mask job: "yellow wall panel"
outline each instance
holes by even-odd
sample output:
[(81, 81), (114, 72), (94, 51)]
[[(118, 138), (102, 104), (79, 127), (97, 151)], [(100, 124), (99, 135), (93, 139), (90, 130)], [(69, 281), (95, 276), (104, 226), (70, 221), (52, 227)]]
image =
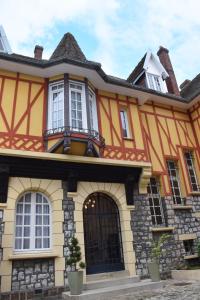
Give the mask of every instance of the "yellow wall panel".
[(194, 147), (192, 146), (196, 146), (196, 142), (194, 136), (191, 124), (190, 123), (186, 123), (187, 132), (189, 137), (188, 140), (189, 146)]
[(23, 121), (20, 125), (19, 128), (18, 128), (16, 133), (19, 134), (26, 134), (27, 127), (28, 117), (26, 116)]
[(149, 112), (153, 113), (153, 106), (152, 105), (148, 105), (144, 104), (143, 106), (142, 104), (141, 110), (147, 112)]
[(30, 135), (38, 135), (38, 136), (42, 135), (42, 131), (43, 121), (42, 123), (43, 115), (43, 92), (42, 94), (37, 100), (33, 106), (31, 110), (30, 123)]
[(140, 122), (139, 115), (138, 107), (135, 105), (130, 104), (131, 118), (132, 116), (133, 131), (135, 131), (131, 134), (134, 134), (135, 144), (136, 142), (136, 148), (140, 149), (144, 149), (144, 143), (143, 139), (141, 126)]
[(0, 69), (0, 76), (6, 76), (16, 78), (17, 77), (17, 73), (13, 72), (5, 71), (7, 70)]
[(121, 140), (121, 133), (119, 116), (117, 102), (114, 100), (110, 100), (111, 114), (112, 118), (111, 119), (114, 127), (117, 133), (118, 137), (118, 139), (114, 131), (113, 132), (113, 141), (115, 146), (120, 146), (119, 137)]
[(4, 85), (2, 101), (2, 103), (1, 105), (4, 112), (6, 116), (7, 121), (9, 125), (10, 126), (11, 126), (11, 122), (13, 110), (14, 109), (10, 109), (13, 108), (14, 96), (16, 84), (16, 81), (8, 79), (6, 79)]
[(100, 90), (99, 93), (99, 95), (104, 96), (111, 98), (116, 98), (116, 95), (112, 93)]
[(31, 103), (37, 95), (37, 94), (41, 88), (41, 85), (39, 84), (32, 84), (31, 87)]
[(63, 74), (61, 75), (54, 76), (50, 78), (49, 79), (50, 83), (52, 81), (56, 81), (59, 80), (57, 81), (62, 80), (64, 79), (64, 75)]
[(34, 81), (43, 83), (45, 80), (44, 78), (34, 76), (23, 74), (21, 73), (19, 76), (20, 79), (22, 79), (30, 81)]
[[(29, 84), (25, 82), (19, 82), (18, 86), (18, 90), (16, 102), (16, 106), (14, 122), (15, 125), (15, 127), (21, 117), (23, 115), (27, 108), (28, 102), (28, 96), (29, 88)], [(25, 134), (27, 132), (21, 132)]]
[(189, 121), (190, 121), (188, 114), (179, 112), (175, 111), (177, 112), (174, 112), (174, 114), (175, 118), (184, 120)]
[(171, 110), (170, 112), (170, 110), (158, 107), (155, 107), (155, 111), (156, 113), (164, 116), (173, 117), (173, 114)]
[(189, 179), (188, 176), (187, 170), (185, 166), (185, 163), (182, 149), (179, 148), (178, 151), (179, 151), (179, 155), (180, 161), (178, 162), (179, 164), (179, 169), (180, 185), (181, 191), (183, 196), (185, 196), (188, 194), (186, 193), (190, 191)]
[[(112, 143), (111, 139), (110, 124), (109, 120), (101, 104), (100, 105), (100, 113), (101, 117), (102, 131), (102, 135), (105, 139), (106, 144), (111, 145)], [(108, 108), (108, 103), (107, 99), (103, 98), (100, 100), (102, 101), (105, 108), (108, 113), (109, 113)]]
[(176, 121), (178, 131), (179, 138), (182, 146), (187, 146), (187, 144), (183, 128), (185, 127), (181, 124), (181, 121), (177, 121), (179, 122)]

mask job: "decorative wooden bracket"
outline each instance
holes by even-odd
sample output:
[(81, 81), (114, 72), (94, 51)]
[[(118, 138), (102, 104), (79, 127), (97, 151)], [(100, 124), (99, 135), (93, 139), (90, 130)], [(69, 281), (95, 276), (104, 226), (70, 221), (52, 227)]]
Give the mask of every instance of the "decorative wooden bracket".
[(129, 175), (126, 180), (125, 182), (125, 186), (126, 198), (127, 205), (134, 205), (134, 190), (135, 176), (133, 175)]
[(70, 150), (70, 146), (71, 142), (70, 137), (66, 134), (68, 133), (64, 133), (63, 149), (64, 154), (68, 154), (66, 153)]
[(68, 176), (67, 185), (67, 191), (70, 192), (77, 192), (77, 185), (78, 181), (76, 172), (72, 171), (70, 171)]
[(149, 183), (150, 179), (150, 178), (152, 175), (152, 170), (150, 166), (146, 166), (142, 168), (142, 172), (140, 176), (139, 183), (139, 193), (142, 194), (147, 194), (147, 187)]
[(9, 166), (5, 165), (0, 165), (0, 203), (6, 203), (7, 201), (8, 188), (9, 176)]

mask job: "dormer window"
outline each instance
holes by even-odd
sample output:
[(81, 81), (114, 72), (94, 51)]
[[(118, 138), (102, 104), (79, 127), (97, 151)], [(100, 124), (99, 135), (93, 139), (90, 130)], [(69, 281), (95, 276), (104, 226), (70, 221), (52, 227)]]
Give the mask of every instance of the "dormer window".
[(160, 80), (161, 80), (160, 76), (152, 74), (147, 73), (147, 76), (149, 88), (154, 90), (162, 92), (160, 91), (162, 91), (161, 86)]
[(0, 24), (0, 52), (10, 53), (9, 54), (12, 52), (7, 38), (4, 30), (2, 26)]

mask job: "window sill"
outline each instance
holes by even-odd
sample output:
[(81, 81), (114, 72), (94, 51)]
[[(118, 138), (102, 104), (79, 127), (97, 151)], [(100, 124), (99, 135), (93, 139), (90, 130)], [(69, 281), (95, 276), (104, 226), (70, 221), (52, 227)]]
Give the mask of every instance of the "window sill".
[(129, 210), (135, 210), (135, 205), (128, 205), (125, 207)]
[(195, 196), (200, 196), (200, 191), (193, 191), (189, 193), (190, 195)]
[(188, 255), (184, 256), (185, 261), (186, 260), (193, 259), (200, 257), (196, 254), (192, 254), (194, 255)]
[(42, 252), (38, 252), (34, 253), (35, 252), (29, 253), (25, 253), (21, 252), (17, 253), (16, 252), (9, 256), (9, 260), (23, 260), (27, 259), (44, 258), (58, 257), (59, 256), (57, 252), (52, 251), (44, 252), (40, 251)]
[(134, 141), (134, 139), (132, 138), (127, 137), (123, 137), (123, 140), (128, 141)]
[(174, 227), (152, 227), (149, 229), (153, 232), (159, 232), (172, 231), (176, 228)]
[(176, 210), (192, 210), (193, 206), (191, 205), (173, 205), (173, 209)]
[(2, 208), (6, 208), (7, 207), (7, 203), (0, 203), (0, 210)]

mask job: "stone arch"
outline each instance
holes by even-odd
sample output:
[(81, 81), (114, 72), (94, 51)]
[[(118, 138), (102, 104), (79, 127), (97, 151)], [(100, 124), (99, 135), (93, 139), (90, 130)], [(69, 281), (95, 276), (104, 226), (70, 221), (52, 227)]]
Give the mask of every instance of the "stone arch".
[(84, 237), (83, 218), (83, 214), (82, 210), (85, 199), (91, 194), (95, 192), (101, 192), (106, 194), (112, 198), (118, 206), (120, 217), (121, 228), (124, 257), (125, 268), (131, 276), (136, 274), (135, 267), (135, 253), (133, 249), (133, 236), (131, 228), (131, 223), (130, 225), (131, 217), (130, 210), (135, 208), (133, 207), (127, 207), (126, 201), (125, 188), (123, 184), (114, 183), (110, 183), (84, 182), (79, 182), (78, 184), (77, 193), (68, 193), (68, 196), (73, 198), (74, 204), (75, 204), (74, 219), (76, 226), (76, 235), (79, 240), (84, 260), (85, 258), (85, 246)]

